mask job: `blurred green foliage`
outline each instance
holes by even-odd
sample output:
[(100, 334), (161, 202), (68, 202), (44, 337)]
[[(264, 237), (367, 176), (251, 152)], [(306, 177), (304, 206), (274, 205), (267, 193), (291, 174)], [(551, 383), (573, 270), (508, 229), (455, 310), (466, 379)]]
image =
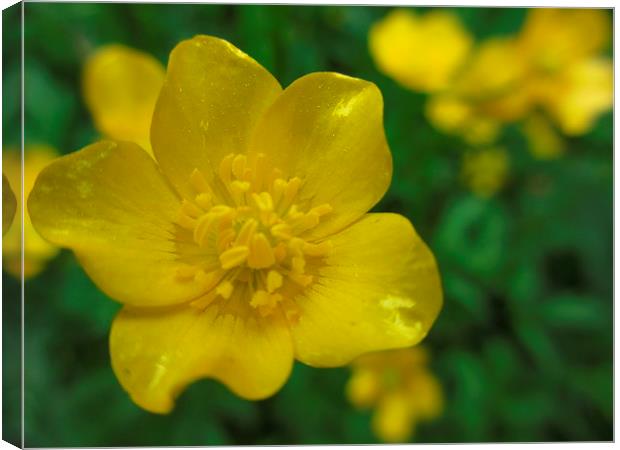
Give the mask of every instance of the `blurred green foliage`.
[[(382, 7), (255, 6), (134, 4), (25, 3), (25, 98), (26, 144), (40, 142), (54, 146), (66, 154), (98, 139), (80, 93), (81, 67), (88, 52), (101, 45), (117, 41), (151, 53), (165, 63), (169, 52), (179, 40), (201, 33), (222, 36), (258, 60), (286, 86), (301, 75), (316, 71), (336, 71), (376, 82), (384, 95), (386, 131), (394, 159), (394, 177), (390, 190), (375, 210), (398, 212), (408, 216), (437, 256), (445, 292), (445, 307), (426, 341), (433, 355), (432, 367), (446, 390), (446, 411), (441, 419), (419, 426), (416, 442), (612, 440), (612, 176), (612, 113), (605, 115), (587, 136), (567, 139), (567, 153), (558, 160), (540, 161), (531, 157), (517, 127), (508, 127), (501, 138), (512, 158), (508, 186), (491, 200), (480, 199), (464, 190), (458, 175), (463, 142), (435, 131), (422, 115), (425, 96), (405, 90), (376, 70), (367, 49), (368, 27), (389, 10)], [(206, 379), (185, 390), (172, 415), (153, 416), (134, 405), (118, 384), (109, 365), (107, 332), (119, 306), (96, 289), (69, 252), (63, 252), (40, 276), (25, 283), (25, 445), (30, 446), (62, 446), (376, 443), (369, 426), (371, 412), (357, 412), (344, 398), (348, 368), (318, 370), (297, 364), (287, 385), (275, 397), (257, 403), (238, 399), (219, 383)], [(3, 146), (19, 145), (19, 27), (5, 28)], [(455, 10), (478, 39), (519, 30), (525, 10), (465, 8)], [(19, 371), (16, 357), (4, 366), (5, 401), (5, 438), (19, 439)], [(19, 282), (3, 273), (5, 346), (19, 343), (19, 325), (5, 321), (19, 316)], [(19, 21), (19, 8), (5, 11), (2, 19)]]

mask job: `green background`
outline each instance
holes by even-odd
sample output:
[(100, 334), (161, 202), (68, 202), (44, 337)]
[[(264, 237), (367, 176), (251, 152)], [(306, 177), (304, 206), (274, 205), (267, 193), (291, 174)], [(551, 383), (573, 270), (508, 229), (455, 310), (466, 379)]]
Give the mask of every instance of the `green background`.
[[(25, 3), (25, 97), (26, 143), (48, 143), (66, 154), (98, 139), (80, 94), (81, 67), (87, 54), (102, 44), (118, 42), (152, 53), (164, 63), (177, 41), (202, 33), (225, 38), (258, 60), (286, 86), (301, 75), (317, 71), (336, 71), (376, 82), (384, 95), (386, 132), (394, 158), (394, 176), (390, 190), (375, 210), (406, 214), (437, 256), (445, 293), (445, 307), (425, 342), (432, 353), (432, 368), (445, 388), (446, 406), (442, 418), (419, 426), (414, 442), (612, 440), (612, 188), (613, 184), (612, 113), (605, 114), (587, 136), (567, 139), (567, 154), (555, 161), (539, 161), (530, 156), (518, 127), (507, 127), (500, 140), (510, 153), (511, 165), (507, 186), (491, 200), (478, 199), (464, 188), (459, 179), (460, 158), (467, 145), (432, 128), (422, 114), (426, 96), (403, 89), (376, 69), (366, 47), (369, 27), (389, 10), (383, 7), (70, 4)], [(277, 395), (260, 403), (241, 400), (213, 380), (194, 383), (180, 397), (175, 411), (167, 416), (150, 415), (133, 404), (118, 384), (110, 368), (107, 340), (110, 323), (119, 306), (96, 289), (69, 252), (63, 251), (40, 276), (26, 282), (25, 315), (25, 445), (32, 446), (196, 445), (229, 444), (375, 443), (369, 427), (371, 413), (354, 410), (343, 397), (348, 368), (316, 370), (297, 363), (289, 381)], [(4, 348), (4, 439), (19, 442), (19, 282), (3, 272)], [(18, 6), (4, 12), (3, 145), (19, 145), (20, 35)], [(524, 19), (524, 9), (454, 9), (477, 39), (518, 31)]]

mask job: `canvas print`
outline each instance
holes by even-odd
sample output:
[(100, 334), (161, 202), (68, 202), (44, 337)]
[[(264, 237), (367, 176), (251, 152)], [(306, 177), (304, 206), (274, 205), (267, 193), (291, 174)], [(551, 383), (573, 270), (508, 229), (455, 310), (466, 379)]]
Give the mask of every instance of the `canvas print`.
[(26, 447), (165, 446), (607, 441), (613, 440), (613, 248), (613, 94), (612, 9), (522, 8), (25, 2), (3, 10), (2, 278), (3, 338), (3, 441)]

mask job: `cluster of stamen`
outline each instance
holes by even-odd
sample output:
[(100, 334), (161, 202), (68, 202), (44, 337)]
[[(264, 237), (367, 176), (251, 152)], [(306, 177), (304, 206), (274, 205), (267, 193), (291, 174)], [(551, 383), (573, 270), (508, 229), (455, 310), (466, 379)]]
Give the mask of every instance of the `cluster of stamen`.
[[(204, 308), (218, 298), (228, 300), (236, 293), (247, 296), (251, 305), (264, 316), (270, 314), (284, 299), (283, 291), (288, 288), (305, 287), (313, 282), (313, 278), (306, 270), (307, 258), (323, 258), (330, 250), (331, 242), (312, 243), (303, 237), (316, 226), (323, 216), (331, 212), (331, 205), (324, 204), (310, 208), (303, 213), (298, 193), (304, 181), (298, 177), (285, 179), (280, 169), (268, 169), (263, 153), (250, 156), (230, 154), (222, 160), (216, 177), (209, 183), (202, 172), (194, 168), (189, 181), (196, 194), (193, 199), (184, 199), (177, 223), (192, 233), (193, 243), (212, 261), (217, 257), (217, 265), (188, 264), (177, 272), (177, 277), (202, 283), (210, 292), (192, 303), (196, 308)], [(290, 317), (296, 314), (294, 304), (288, 302), (285, 311)]]

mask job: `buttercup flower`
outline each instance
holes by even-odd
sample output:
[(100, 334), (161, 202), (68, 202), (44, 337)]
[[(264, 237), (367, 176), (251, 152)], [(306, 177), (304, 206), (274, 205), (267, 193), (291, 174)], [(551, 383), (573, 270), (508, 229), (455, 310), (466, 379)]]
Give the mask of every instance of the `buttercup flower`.
[(98, 131), (108, 138), (135, 142), (145, 149), (151, 151), (149, 136), (151, 121), (156, 101), (165, 77), (165, 69), (160, 62), (148, 54), (119, 44), (102, 46), (88, 58), (84, 66), (82, 81), (84, 98)]
[(432, 11), (421, 16), (409, 10), (397, 9), (372, 26), (369, 35), (369, 45), (370, 51), (380, 70), (392, 77), (404, 86), (417, 91), (432, 92), (445, 88), (455, 73), (464, 62), (472, 45), (473, 39), (454, 14), (441, 10)]
[(6, 177), (3, 172), (2, 177), (2, 230), (3, 236), (7, 232), (13, 221), (15, 215), (17, 202), (14, 194)]
[(472, 48), (473, 40), (455, 17), (444, 11), (428, 13), (420, 17), (407, 10), (396, 10), (374, 25), (369, 34), (370, 49), (379, 69), (409, 89), (432, 93), (425, 110), (429, 122), (443, 132), (460, 136), (471, 146), (487, 146), (495, 143), (504, 124), (521, 121), (538, 109), (543, 109), (566, 135), (580, 135), (589, 131), (598, 117), (612, 107), (613, 85), (613, 65), (611, 59), (601, 54), (610, 40), (611, 30), (608, 14), (604, 10), (536, 8), (529, 11), (523, 29), (513, 36), (491, 37)]
[(384, 195), (391, 178), (391, 159), (382, 124), (382, 97), (375, 84), (334, 73), (313, 73), (299, 79), (285, 89), (257, 62), (226, 41), (205, 35), (181, 42), (170, 54), (166, 77), (153, 114), (150, 140), (155, 160), (133, 142), (105, 140), (61, 158), (42, 172), (27, 203), (37, 229), (52, 242), (72, 249), (88, 274), (103, 291), (125, 305), (113, 322), (110, 338), (111, 363), (120, 383), (138, 405), (150, 411), (162, 413), (172, 410), (174, 399), (189, 383), (208, 376), (221, 381), (238, 395), (248, 399), (262, 399), (275, 393), (287, 380), (294, 358), (314, 367), (340, 366), (367, 351), (410, 346), (424, 338), (441, 308), (442, 294), (435, 259), (406, 218), (398, 215), (365, 213)]
[[(43, 270), (47, 262), (57, 255), (59, 249), (42, 238), (35, 230), (27, 211), (24, 215), (24, 268), (23, 275), (25, 279), (35, 276)], [(21, 222), (21, 201), (15, 205), (15, 219), (4, 235), (2, 248), (3, 258), (3, 269), (19, 279), (22, 275), (21, 266), (22, 237)], [(54, 160), (57, 154), (53, 148), (43, 145), (33, 145), (25, 148), (23, 173), (24, 183), (24, 195), (26, 199), (33, 187), (37, 176), (44, 167)], [(9, 183), (17, 192), (21, 192), (21, 155), (19, 151), (7, 149), (2, 154), (4, 172)]]
[(505, 183), (508, 173), (509, 161), (508, 154), (504, 148), (498, 147), (491, 147), (482, 149), (470, 150), (464, 153), (463, 157), (461, 174), (465, 184), (472, 192), (481, 197), (489, 197), (493, 195), (502, 188)]
[(446, 90), (431, 97), (427, 103), (426, 114), (430, 122), (437, 128), (445, 132), (459, 135), (471, 145), (489, 145), (496, 141), (502, 125), (522, 118), (531, 108), (531, 97), (528, 85), (523, 82), (526, 67), (518, 54), (518, 49), (514, 40), (507, 38), (496, 38), (485, 41), (477, 47), (459, 75)]
[(553, 79), (539, 86), (539, 97), (542, 105), (564, 133), (571, 136), (582, 135), (590, 130), (599, 116), (613, 107), (613, 65), (610, 59), (594, 58), (573, 64)]
[(597, 54), (608, 44), (611, 34), (611, 23), (606, 12), (601, 9), (591, 9), (581, 8), (577, 9), (559, 8), (534, 8), (529, 10), (524, 24), (519, 36), (519, 45), (527, 56), (529, 63), (540, 74), (548, 74), (560, 71), (570, 63), (577, 62)]
[(346, 386), (347, 395), (351, 403), (360, 409), (375, 408), (372, 420), (373, 431), (382, 440), (388, 442), (404, 442), (411, 438), (418, 422), (437, 418), (443, 411), (443, 396), (441, 386), (436, 378), (427, 368), (428, 354), (425, 349), (417, 347), (407, 349), (391, 350), (364, 355), (355, 360), (352, 365), (353, 373)]
[(611, 109), (613, 102), (613, 65), (611, 59), (600, 55), (610, 41), (611, 29), (609, 17), (604, 10), (590, 9), (566, 9), (538, 8), (529, 12), (522, 31), (517, 39), (519, 47), (529, 65), (531, 91), (535, 99), (557, 124), (563, 133), (570, 135), (581, 135), (589, 131), (601, 114)]

